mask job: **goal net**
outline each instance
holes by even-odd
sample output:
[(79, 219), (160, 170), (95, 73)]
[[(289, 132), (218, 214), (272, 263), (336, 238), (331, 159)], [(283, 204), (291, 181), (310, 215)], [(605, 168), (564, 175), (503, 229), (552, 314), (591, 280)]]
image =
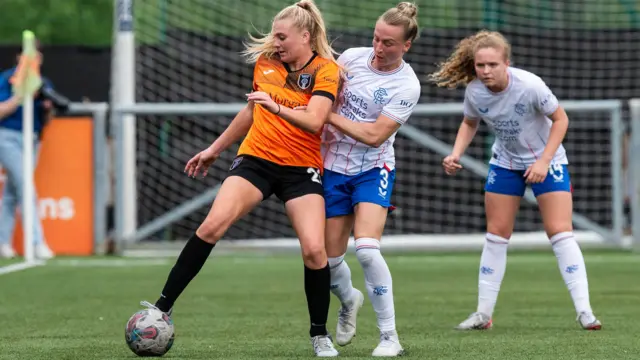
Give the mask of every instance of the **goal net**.
[[(513, 65), (532, 71), (543, 78), (561, 100), (629, 99), (638, 86), (633, 83), (640, 66), (637, 61), (638, 15), (634, 6), (618, 0), (591, 2), (522, 1), (449, 0), (445, 1), (417, 1), (421, 34), (405, 58), (413, 67), (423, 83), (421, 104), (462, 102), (463, 90), (450, 91), (436, 88), (426, 81), (426, 75), (433, 71), (437, 62), (444, 60), (460, 39), (482, 28), (501, 30), (513, 44)], [(159, 103), (195, 102), (204, 103), (242, 103), (252, 84), (252, 66), (245, 63), (240, 55), (247, 33), (269, 32), (271, 17), (292, 1), (274, 0), (136, 0), (135, 4), (136, 70), (136, 101)], [(181, 172), (188, 158), (208, 146), (227, 126), (232, 116), (201, 116), (137, 115), (137, 193), (138, 225), (142, 226), (216, 186), (224, 177), (237, 150), (237, 144), (224, 153), (205, 180), (190, 179)], [(470, 171), (464, 171), (454, 178), (447, 177), (441, 169), (442, 155), (404, 136), (396, 139), (397, 177), (392, 201), (399, 209), (389, 217), (385, 234), (433, 236), (482, 234), (485, 228), (483, 193), (484, 177)], [(608, 111), (570, 112), (571, 126), (564, 145), (568, 151), (576, 211), (605, 230), (614, 227), (613, 193), (612, 150), (622, 143), (611, 137), (611, 115)], [(370, 46), (375, 20), (395, 1), (315, 0), (324, 16), (334, 46), (338, 52), (350, 47)], [(270, 198), (228, 231), (225, 239), (267, 239), (295, 237), (281, 203)], [(452, 145), (461, 115), (428, 116), (417, 114), (408, 121), (416, 129)], [(187, 239), (210, 210), (207, 205), (149, 235), (146, 240)], [(524, 202), (516, 224), (516, 232), (542, 231), (541, 220), (534, 205)], [(492, 139), (483, 125), (467, 154), (486, 164)]]

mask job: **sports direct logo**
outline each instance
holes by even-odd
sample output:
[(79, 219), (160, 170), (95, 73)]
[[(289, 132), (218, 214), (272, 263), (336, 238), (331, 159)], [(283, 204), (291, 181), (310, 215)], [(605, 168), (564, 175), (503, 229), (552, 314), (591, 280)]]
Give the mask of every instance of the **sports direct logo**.
[[(75, 214), (75, 204), (73, 199), (66, 196), (58, 198), (50, 197), (44, 197), (38, 198), (37, 207), (39, 218), (43, 220), (70, 220), (74, 218)], [(4, 187), (6, 179), (6, 175), (0, 170), (0, 208), (2, 205), (2, 190)]]
[(50, 198), (43, 198), (38, 200), (38, 211), (41, 219), (60, 220), (68, 221), (74, 218), (75, 214), (75, 205), (73, 199), (66, 197), (62, 197), (58, 199)]
[[(68, 221), (73, 219), (76, 216), (74, 200), (68, 197), (63, 197), (58, 199), (52, 198), (42, 198), (38, 200), (38, 215), (41, 220), (59, 220)], [(2, 206), (2, 199), (0, 196), (0, 206)]]

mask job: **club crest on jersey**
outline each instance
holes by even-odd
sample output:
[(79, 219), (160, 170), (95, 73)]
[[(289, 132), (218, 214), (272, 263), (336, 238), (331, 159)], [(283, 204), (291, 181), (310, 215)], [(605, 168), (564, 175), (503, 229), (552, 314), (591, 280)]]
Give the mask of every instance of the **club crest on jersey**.
[(235, 158), (230, 167), (229, 171), (233, 170), (234, 169), (240, 164), (243, 159), (243, 157), (238, 157), (236, 158)]
[(311, 74), (305, 73), (299, 75), (297, 83), (298, 87), (303, 90), (307, 89), (310, 86), (311, 82)]
[(374, 102), (376, 104), (382, 104), (385, 102), (385, 98), (388, 94), (385, 88), (379, 88), (373, 92)]
[(519, 115), (522, 116), (526, 113), (526, 109), (525, 105), (521, 103), (517, 103), (514, 108), (515, 112)]

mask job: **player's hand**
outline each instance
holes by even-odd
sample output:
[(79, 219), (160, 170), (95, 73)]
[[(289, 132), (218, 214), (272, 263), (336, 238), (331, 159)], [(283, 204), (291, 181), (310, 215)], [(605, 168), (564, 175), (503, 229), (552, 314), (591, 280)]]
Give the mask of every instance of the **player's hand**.
[(265, 108), (272, 113), (278, 113), (281, 107), (281, 106), (276, 103), (267, 93), (258, 91), (259, 92), (253, 92), (246, 95), (248, 101), (254, 101), (254, 103), (262, 105)]
[(530, 184), (537, 183), (542, 183), (545, 179), (548, 173), (550, 165), (548, 161), (542, 159), (538, 159), (535, 163), (528, 168), (527, 169), (524, 175), (525, 179), (526, 179), (526, 183)]
[(209, 167), (213, 164), (218, 157), (218, 155), (214, 153), (210, 147), (202, 151), (197, 154), (188, 161), (185, 167), (184, 172), (190, 177), (196, 177), (198, 173), (202, 173), (203, 177), (207, 175)]
[(459, 170), (463, 168), (461, 164), (460, 166), (459, 160), (460, 162), (460, 157), (452, 154), (444, 158), (443, 162), (442, 164), (446, 174), (448, 175), (452, 175), (456, 174)]
[(53, 104), (52, 101), (47, 99), (42, 102), (42, 107), (47, 111), (52, 109), (53, 108)]

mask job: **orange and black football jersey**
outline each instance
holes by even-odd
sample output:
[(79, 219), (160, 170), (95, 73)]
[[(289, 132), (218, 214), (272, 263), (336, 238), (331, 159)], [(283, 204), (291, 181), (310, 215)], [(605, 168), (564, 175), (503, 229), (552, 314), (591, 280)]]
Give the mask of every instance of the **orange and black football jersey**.
[[(262, 91), (270, 95), (273, 100), (281, 106), (292, 108), (299, 106), (306, 106), (313, 95), (326, 96), (334, 102), (337, 96), (340, 77), (339, 67), (334, 61), (315, 55), (304, 67), (297, 71), (290, 71), (289, 67), (278, 59), (268, 59), (263, 56), (259, 58), (254, 68), (253, 91)], [(253, 111), (253, 124), (238, 151), (238, 155), (252, 155), (280, 165), (311, 167), (322, 169), (321, 146), (321, 131), (315, 134), (309, 133), (295, 126), (264, 108), (257, 105)]]

